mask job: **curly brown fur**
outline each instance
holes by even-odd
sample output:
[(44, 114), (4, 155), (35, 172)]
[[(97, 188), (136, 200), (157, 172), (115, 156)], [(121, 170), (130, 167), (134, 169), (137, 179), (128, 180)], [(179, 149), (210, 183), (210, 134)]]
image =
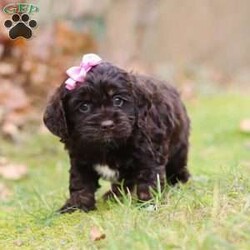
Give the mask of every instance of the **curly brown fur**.
[(112, 181), (111, 189), (105, 196), (106, 198), (119, 193), (122, 183), (123, 189), (131, 191), (136, 190), (139, 200), (146, 201), (151, 199), (150, 188), (155, 188), (158, 174), (162, 185), (166, 182), (173, 185), (180, 181), (184, 183), (188, 181), (189, 173), (186, 166), (187, 164), (189, 128), (189, 118), (177, 92), (174, 88), (163, 82), (150, 77), (129, 73), (107, 62), (103, 62), (89, 71), (84, 82), (78, 84), (76, 89), (70, 91), (66, 89), (64, 83), (58, 88), (52, 97), (45, 111), (44, 122), (50, 131), (61, 139), (69, 153), (71, 165), (70, 172), (70, 197), (61, 210), (67, 212), (79, 209), (86, 211), (95, 209), (95, 192), (99, 186), (98, 182), (99, 178), (109, 176)]

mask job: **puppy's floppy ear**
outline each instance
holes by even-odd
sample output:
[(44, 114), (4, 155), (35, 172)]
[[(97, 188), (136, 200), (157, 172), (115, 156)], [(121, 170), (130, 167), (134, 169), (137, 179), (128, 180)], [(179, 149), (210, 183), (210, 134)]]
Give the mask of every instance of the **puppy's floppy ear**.
[(43, 119), (44, 123), (46, 126), (50, 131), (52, 133), (60, 138), (63, 143), (68, 137), (68, 131), (65, 113), (63, 102), (63, 98), (65, 97), (66, 93), (66, 91), (64, 85), (61, 85), (55, 92), (50, 99), (44, 113)]

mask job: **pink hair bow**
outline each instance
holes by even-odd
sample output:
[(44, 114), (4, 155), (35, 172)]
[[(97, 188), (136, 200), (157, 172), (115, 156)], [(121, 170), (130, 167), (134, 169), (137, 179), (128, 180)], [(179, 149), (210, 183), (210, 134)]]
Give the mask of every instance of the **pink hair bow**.
[(83, 56), (82, 59), (80, 66), (74, 66), (68, 69), (66, 72), (69, 77), (65, 82), (66, 88), (66, 89), (71, 90), (72, 90), (76, 87), (76, 83), (79, 82), (83, 82), (88, 71), (93, 67), (101, 63), (102, 60), (98, 55), (94, 54), (87, 54)]

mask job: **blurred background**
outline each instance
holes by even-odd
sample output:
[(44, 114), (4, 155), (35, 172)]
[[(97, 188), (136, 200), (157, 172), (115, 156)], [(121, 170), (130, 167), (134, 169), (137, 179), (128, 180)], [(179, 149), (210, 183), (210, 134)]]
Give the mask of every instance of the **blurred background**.
[[(133, 248), (142, 249), (202, 249), (249, 249), (250, 235), (249, 221), (250, 147), (250, 0), (69, 0), (0, 0), (0, 249), (86, 249), (104, 249), (108, 241), (109, 249), (129, 249)], [(191, 184), (169, 192), (163, 202), (162, 210), (151, 212), (131, 209), (127, 198), (126, 204), (113, 212), (109, 204), (103, 205), (100, 197), (109, 187), (108, 183), (101, 182), (102, 188), (97, 195), (98, 208), (100, 212), (86, 215), (74, 214), (75, 217), (57, 217), (55, 212), (67, 198), (69, 160), (62, 143), (45, 128), (42, 121), (42, 114), (49, 96), (65, 79), (65, 70), (74, 65), (79, 65), (82, 55), (91, 52), (98, 53), (102, 58), (128, 70), (153, 75), (169, 82), (178, 88), (186, 105), (192, 124), (190, 143), (191, 149), (188, 164), (193, 177)], [(18, 38), (12, 41), (9, 37), (9, 30), (4, 26), (5, 20), (12, 20), (12, 15), (3, 12), (4, 5), (20, 2), (39, 6), (39, 11), (29, 14), (31, 20), (37, 21), (37, 26), (33, 31), (31, 39)], [(93, 224), (108, 236), (100, 245), (89, 242), (88, 233)], [(18, 33), (17, 23), (11, 23)], [(162, 247), (156, 248), (162, 243)]]
[[(126, 69), (157, 76), (177, 86), (185, 99), (191, 99), (200, 94), (210, 95), (223, 91), (242, 91), (246, 93), (250, 87), (250, 2), (246, 0), (207, 0), (203, 1), (195, 0), (184, 1), (174, 0), (70, 0), (66, 1), (54, 0), (43, 0), (39, 1), (21, 1), (36, 4), (39, 8), (39, 12), (30, 14), (30, 18), (37, 21), (38, 27), (33, 30), (33, 37), (28, 40), (21, 38), (11, 40), (8, 35), (8, 30), (2, 25), (6, 19), (11, 19), (11, 15), (0, 12), (0, 124), (1, 136), (18, 142), (19, 131), (29, 127), (45, 132), (41, 119), (42, 111), (49, 95), (63, 81), (65, 69), (73, 65), (78, 65), (84, 53), (95, 52), (105, 59)], [(1, 9), (12, 1), (2, 0), (0, 4)]]

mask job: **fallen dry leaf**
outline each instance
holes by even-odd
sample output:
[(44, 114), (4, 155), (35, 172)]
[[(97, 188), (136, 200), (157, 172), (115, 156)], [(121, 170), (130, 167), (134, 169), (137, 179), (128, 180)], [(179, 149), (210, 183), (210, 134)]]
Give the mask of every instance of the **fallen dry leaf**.
[(0, 156), (0, 166), (6, 165), (8, 162), (7, 158), (2, 156)]
[(6, 110), (17, 110), (30, 109), (31, 107), (28, 95), (25, 92), (23, 88), (17, 85), (13, 85), (13, 83), (10, 79), (8, 80), (3, 80), (1, 79), (2, 82), (0, 92), (0, 105), (4, 107), (5, 107)]
[(249, 150), (250, 150), (250, 141), (246, 141), (244, 144), (245, 148)]
[(10, 76), (14, 74), (15, 74), (16, 68), (15, 70), (15, 65), (9, 63), (1, 62), (0, 65), (0, 75), (5, 76)]
[(8, 138), (14, 141), (16, 141), (19, 136), (19, 131), (18, 127), (15, 124), (11, 123), (7, 123), (7, 122), (3, 124), (1, 130), (3, 131), (1, 131), (4, 137)]
[(11, 192), (8, 188), (7, 186), (2, 183), (0, 183), (0, 198), (1, 202), (3, 200), (7, 200), (11, 194)]
[(23, 245), (24, 244), (23, 240), (19, 239), (18, 239), (14, 241), (13, 244), (19, 247)]
[(3, 165), (0, 166), (0, 176), (1, 176), (6, 179), (11, 180), (18, 180), (26, 176), (27, 175), (28, 169), (26, 165), (19, 164), (15, 164), (10, 163)]
[(250, 119), (245, 119), (241, 121), (240, 124), (240, 131), (246, 133), (250, 133)]
[(96, 227), (92, 227), (90, 231), (90, 237), (91, 241), (98, 241), (104, 239), (105, 239), (106, 235), (102, 232)]

